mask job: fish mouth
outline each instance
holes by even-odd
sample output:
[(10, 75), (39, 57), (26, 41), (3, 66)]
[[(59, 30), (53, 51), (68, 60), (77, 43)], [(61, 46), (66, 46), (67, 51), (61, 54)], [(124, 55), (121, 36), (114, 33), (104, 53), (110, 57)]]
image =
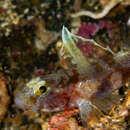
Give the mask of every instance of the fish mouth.
[(63, 110), (57, 107), (57, 108), (50, 109), (46, 109), (46, 108), (41, 109), (42, 112), (56, 112), (63, 111)]

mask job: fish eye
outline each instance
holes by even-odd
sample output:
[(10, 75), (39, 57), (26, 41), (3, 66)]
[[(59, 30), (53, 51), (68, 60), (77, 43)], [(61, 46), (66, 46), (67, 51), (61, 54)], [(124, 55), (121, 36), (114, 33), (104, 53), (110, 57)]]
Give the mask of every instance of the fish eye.
[(41, 96), (39, 95), (46, 94), (47, 93), (50, 87), (48, 84), (44, 84), (44, 85), (39, 86), (39, 88), (35, 93), (36, 96)]
[(39, 89), (42, 94), (46, 92), (47, 91), (47, 87), (45, 86), (41, 86)]
[(27, 83), (26, 86), (28, 88), (27, 91), (29, 90), (29, 91), (32, 95), (36, 97), (39, 96), (43, 95), (43, 96), (47, 94), (47, 93), (50, 89), (50, 84), (49, 84), (44, 80), (43, 80), (39, 77), (35, 78), (34, 78)]

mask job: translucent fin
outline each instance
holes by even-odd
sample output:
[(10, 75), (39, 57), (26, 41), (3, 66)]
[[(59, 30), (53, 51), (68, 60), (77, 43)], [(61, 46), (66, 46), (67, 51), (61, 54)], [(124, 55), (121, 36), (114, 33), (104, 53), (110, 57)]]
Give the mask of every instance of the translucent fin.
[[(75, 35), (70, 32), (69, 32), (67, 28), (63, 26), (62, 32), (62, 36), (63, 44), (61, 51), (65, 50), (70, 57), (71, 55), (72, 61), (71, 61), (73, 65), (73, 61), (77, 66), (77, 73), (78, 71), (80, 75), (84, 75), (85, 73), (85, 77), (90, 78), (94, 76), (95, 76), (95, 74), (99, 72), (95, 68), (97, 65), (98, 63), (100, 67), (100, 65), (97, 59), (97, 63), (94, 64), (96, 65), (91, 65), (93, 64), (89, 62), (92, 60), (86, 58), (81, 51), (77, 46), (76, 43), (81, 40), (84, 42), (88, 42), (106, 51), (107, 51), (113, 55), (115, 55), (115, 53), (108, 47), (103, 47), (95, 41), (92, 39), (88, 39)], [(101, 66), (102, 68), (103, 69), (107, 69), (105, 68)]]
[(99, 111), (96, 107), (97, 106), (94, 106), (91, 102), (91, 101), (83, 99), (80, 100), (79, 99), (77, 103), (79, 108), (80, 114), (81, 120), (82, 118), (82, 122), (85, 128), (86, 126), (88, 129), (89, 125), (89, 121), (90, 122), (93, 120), (97, 119), (98, 120), (101, 115), (102, 117), (103, 113)]
[(99, 85), (96, 93), (94, 93), (92, 97), (91, 96), (92, 102), (93, 104), (97, 106), (100, 110), (106, 113), (108, 113), (110, 109), (111, 109), (113, 105), (117, 105), (115, 104), (119, 103), (121, 97), (116, 93), (114, 92), (118, 89), (122, 86), (123, 86), (122, 79), (123, 81), (122, 73), (120, 72), (116, 72), (112, 73), (110, 77), (106, 79), (102, 79), (102, 81), (101, 85)]
[(124, 52), (120, 51), (122, 52), (117, 53), (114, 58), (118, 65), (119, 64), (121, 67), (128, 68), (130, 69), (130, 52)]
[(75, 42), (76, 40), (68, 30), (67, 28), (63, 26), (62, 33), (63, 47), (72, 58), (72, 59), (76, 64), (78, 68), (77, 70), (81, 73), (82, 73), (82, 74), (87, 72), (92, 71), (92, 68), (90, 64), (86, 59), (85, 56), (83, 56), (82, 52), (80, 50), (77, 46)]
[(108, 114), (108, 113), (114, 105), (118, 104), (120, 102), (120, 98), (122, 98), (118, 95), (114, 94), (110, 94), (104, 97), (103, 95), (103, 97), (93, 98), (95, 99), (91, 102), (96, 106), (103, 112), (107, 114)]

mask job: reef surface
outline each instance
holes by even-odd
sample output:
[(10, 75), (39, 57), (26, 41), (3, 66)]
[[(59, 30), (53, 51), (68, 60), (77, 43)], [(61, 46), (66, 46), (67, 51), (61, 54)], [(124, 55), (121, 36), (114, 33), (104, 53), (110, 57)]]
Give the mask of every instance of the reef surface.
[(130, 130), (130, 45), (130, 4), (129, 0), (50, 0), (29, 0), (1, 0), (0, 3), (0, 129), (3, 130), (9, 130)]

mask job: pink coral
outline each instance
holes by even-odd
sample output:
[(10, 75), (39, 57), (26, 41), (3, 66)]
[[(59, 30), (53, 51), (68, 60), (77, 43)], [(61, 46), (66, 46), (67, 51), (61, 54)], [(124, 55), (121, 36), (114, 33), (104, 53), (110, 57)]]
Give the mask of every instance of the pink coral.
[(80, 48), (84, 55), (88, 54), (92, 54), (93, 53), (93, 49), (94, 49), (92, 44), (90, 43), (84, 43), (80, 41), (80, 42), (77, 43), (77, 46)]
[(60, 129), (64, 130), (69, 124), (69, 119), (74, 115), (78, 113), (78, 110), (76, 109), (72, 110), (67, 110), (61, 113), (59, 113), (53, 116), (50, 121), (48, 127), (50, 130), (62, 130)]
[(95, 35), (99, 30), (99, 26), (97, 24), (93, 23), (88, 23), (87, 28), (87, 30), (86, 30), (88, 34), (93, 35)]
[[(78, 35), (84, 37), (84, 38), (89, 38), (90, 35), (94, 35), (98, 32), (99, 28), (99, 26), (97, 24), (93, 23), (88, 23), (86, 26), (86, 23), (83, 23), (80, 28), (79, 31)], [(87, 37), (87, 36), (88, 36), (89, 37)]]
[[(99, 28), (98, 27), (94, 22), (94, 24), (90, 23), (89, 22), (87, 26), (86, 23), (83, 23), (79, 29), (79, 31), (78, 35), (88, 39), (90, 39), (91, 35), (95, 35)], [(93, 52), (93, 45), (92, 44), (87, 42), (85, 43), (81, 41), (80, 40), (77, 44), (78, 47), (80, 48), (84, 55), (88, 54), (92, 54)]]
[(106, 30), (108, 33), (111, 38), (112, 33), (112, 29), (116, 27), (116, 24), (113, 23), (109, 21), (101, 21), (103, 20), (99, 21), (99, 28), (101, 29), (106, 28)]
[[(106, 30), (111, 38), (112, 33), (112, 29), (117, 26), (113, 23), (109, 21), (105, 21), (101, 20), (98, 24), (94, 23), (90, 23), (90, 21), (88, 24), (84, 23), (82, 23), (79, 29), (78, 36), (81, 36), (88, 39), (92, 38), (93, 35), (94, 37), (97, 33), (98, 32), (104, 28), (106, 28)], [(94, 49), (94, 47), (91, 43), (80, 41), (77, 43), (77, 45), (83, 53), (83, 55), (90, 54), (92, 54)]]

